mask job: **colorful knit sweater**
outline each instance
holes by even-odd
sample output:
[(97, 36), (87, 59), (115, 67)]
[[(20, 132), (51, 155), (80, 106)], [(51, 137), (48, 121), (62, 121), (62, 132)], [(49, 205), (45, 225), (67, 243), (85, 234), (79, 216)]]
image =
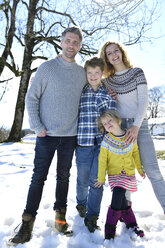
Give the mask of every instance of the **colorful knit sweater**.
[(110, 133), (109, 133), (105, 135), (103, 140), (101, 144), (101, 148), (99, 158), (98, 180), (100, 182), (105, 182), (106, 171), (109, 175), (114, 175), (121, 174), (123, 170), (125, 171), (126, 175), (134, 175), (135, 173), (135, 168), (137, 169), (139, 173), (143, 172), (144, 171), (141, 163), (140, 158), (137, 142), (131, 144), (127, 144), (125, 141), (126, 136), (125, 135), (121, 137), (117, 137)]
[(122, 71), (123, 72), (116, 72), (114, 76), (111, 76), (105, 79), (103, 79), (103, 83), (107, 89), (110, 88), (115, 90), (117, 94), (117, 108), (121, 118), (135, 118), (133, 126), (134, 125), (140, 127), (143, 120), (146, 116), (146, 112), (148, 103), (148, 94), (147, 83), (143, 70), (139, 68), (130, 68), (130, 69)]

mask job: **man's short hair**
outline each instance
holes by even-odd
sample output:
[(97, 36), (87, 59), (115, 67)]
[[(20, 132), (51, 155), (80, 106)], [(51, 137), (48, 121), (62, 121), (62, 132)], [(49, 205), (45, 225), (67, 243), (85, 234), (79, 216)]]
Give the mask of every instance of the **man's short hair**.
[(71, 26), (73, 27), (66, 28), (62, 33), (62, 36), (61, 34), (62, 40), (64, 38), (67, 32), (70, 32), (78, 35), (81, 43), (83, 38), (82, 31), (79, 27), (75, 26)]

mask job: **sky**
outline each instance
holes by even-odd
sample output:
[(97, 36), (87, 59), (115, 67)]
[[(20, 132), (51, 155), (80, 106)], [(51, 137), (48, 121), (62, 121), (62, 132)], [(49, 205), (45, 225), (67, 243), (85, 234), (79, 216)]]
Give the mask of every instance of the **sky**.
[[(107, 180), (105, 185), (98, 224), (101, 228), (101, 231), (96, 231), (90, 234), (84, 224), (84, 219), (79, 216), (76, 207), (76, 183), (77, 171), (74, 156), (71, 172), (68, 198), (67, 221), (71, 226), (74, 233), (73, 237), (68, 238), (54, 231), (54, 221), (55, 215), (53, 210), (54, 200), (54, 193), (56, 181), (55, 173), (56, 169), (56, 156), (55, 156), (49, 171), (48, 177), (44, 187), (43, 194), (33, 231), (33, 236), (30, 242), (23, 244), (19, 244), (17, 248), (100, 248), (164, 248), (165, 242), (165, 215), (154, 194), (148, 178), (143, 179), (137, 174), (138, 191), (132, 194), (132, 207), (136, 217), (139, 227), (146, 233), (144, 238), (137, 237), (131, 230), (127, 230), (124, 223), (118, 222), (115, 241), (104, 241), (104, 227), (107, 210), (111, 200), (111, 193)], [(33, 167), (35, 135), (30, 135), (23, 138), (23, 143), (8, 143), (0, 144), (0, 202), (1, 206), (0, 217), (0, 248), (7, 248), (7, 242), (11, 236), (13, 236), (15, 227), (21, 222), (21, 217), (25, 204)], [(165, 144), (165, 137), (154, 137), (154, 143), (157, 150), (164, 150)], [(164, 160), (158, 160), (159, 165), (163, 176), (165, 179), (165, 171)]]
[[(149, 42), (143, 43), (140, 45), (127, 46), (128, 53), (134, 66), (141, 67), (144, 71), (148, 84), (148, 89), (152, 88), (156, 86), (165, 86), (165, 31), (164, 27), (165, 19), (165, 0), (160, 0), (162, 1), (157, 1), (160, 3), (159, 10), (160, 18), (154, 23), (150, 32), (150, 37), (162, 37), (158, 39), (153, 39), (151, 43)], [(9, 127), (11, 126), (13, 121), (14, 115), (15, 106), (17, 98), (17, 94), (19, 85), (19, 79), (15, 78), (13, 81), (8, 84), (14, 86), (9, 88), (11, 89), (6, 93), (4, 98), (0, 103), (0, 111), (1, 117), (0, 122), (0, 126)], [(27, 114), (25, 110), (24, 128), (29, 128)], [(144, 0), (148, 4), (152, 4), (153, 0)], [(5, 77), (6, 79), (6, 74)]]
[[(164, 26), (165, 20), (165, 1), (159, 1), (160, 3), (160, 12), (159, 10), (160, 18), (153, 25), (151, 30), (150, 31), (151, 37), (161, 37), (158, 39), (153, 39), (152, 42), (143, 43), (140, 45), (127, 46), (128, 50), (131, 60), (133, 63), (133, 65), (137, 65), (143, 69), (147, 79), (149, 89), (150, 88), (157, 86), (161, 85), (159, 86), (165, 85), (165, 30)], [(148, 0), (145, 2), (149, 3), (152, 3), (152, 0)]]

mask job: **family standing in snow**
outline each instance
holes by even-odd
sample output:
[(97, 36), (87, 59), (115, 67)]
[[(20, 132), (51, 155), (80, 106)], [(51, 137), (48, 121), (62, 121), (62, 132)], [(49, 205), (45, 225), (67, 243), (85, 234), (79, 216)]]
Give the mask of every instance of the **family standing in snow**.
[[(107, 171), (110, 185), (113, 191), (113, 196), (108, 211), (105, 227), (105, 239), (115, 238), (115, 229), (118, 220), (121, 216), (128, 228), (131, 227), (141, 237), (145, 234), (138, 227), (132, 209), (128, 203), (130, 201), (129, 192), (136, 188), (136, 180), (134, 174), (134, 169), (136, 165), (141, 176), (145, 178), (145, 171), (152, 184), (154, 192), (164, 211), (165, 211), (165, 183), (159, 169), (151, 136), (148, 127), (146, 112), (148, 95), (147, 84), (143, 71), (139, 68), (133, 68), (130, 63), (123, 47), (118, 43), (107, 41), (101, 49), (100, 58), (94, 58), (86, 62), (85, 69), (75, 62), (75, 57), (81, 48), (82, 40), (82, 31), (77, 27), (72, 27), (64, 30), (61, 41), (62, 56), (43, 63), (38, 69), (26, 96), (26, 104), (28, 112), (30, 126), (37, 136), (36, 142), (33, 174), (28, 193), (26, 205), (22, 215), (22, 224), (17, 234), (9, 240), (8, 245), (15, 245), (29, 241), (31, 237), (34, 223), (40, 203), (43, 189), (54, 154), (57, 152), (57, 178), (54, 207), (55, 213), (55, 230), (69, 236), (73, 234), (66, 220), (67, 200), (70, 171), (74, 152), (76, 148), (77, 175), (77, 209), (81, 216), (85, 217), (84, 222), (90, 232), (94, 232), (98, 228), (97, 221), (99, 215), (106, 170)], [(101, 114), (100, 121), (107, 132), (104, 137), (98, 128), (96, 122)], [(114, 114), (104, 118), (102, 112), (114, 110)], [(115, 94), (116, 102), (107, 92), (111, 90)], [(123, 158), (123, 166), (118, 162)], [(98, 204), (92, 200), (98, 198)], [(114, 120), (113, 126), (108, 122)], [(110, 152), (112, 157), (113, 163), (109, 157)], [(100, 175), (104, 173), (104, 181)], [(98, 170), (98, 157), (99, 159), (99, 173)], [(138, 145), (140, 154), (140, 159), (138, 153)], [(99, 157), (100, 146), (101, 144), (101, 152)], [(104, 73), (104, 79), (100, 79)], [(88, 85), (86, 78), (87, 73)], [(115, 168), (113, 173), (113, 165)]]

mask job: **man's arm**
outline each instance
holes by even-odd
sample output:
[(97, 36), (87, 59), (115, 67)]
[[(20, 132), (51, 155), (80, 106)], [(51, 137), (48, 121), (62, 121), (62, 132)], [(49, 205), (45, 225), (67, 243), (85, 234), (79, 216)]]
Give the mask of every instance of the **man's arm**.
[[(45, 75), (44, 71), (44, 65), (42, 64), (38, 69), (35, 76), (32, 81), (29, 89), (26, 95), (25, 101), (28, 114), (30, 127), (37, 135), (44, 131), (45, 129), (45, 128), (41, 121), (40, 116), (40, 100), (44, 90), (46, 86), (45, 84), (44, 75)], [(44, 133), (40, 134), (43, 135), (43, 134)]]

